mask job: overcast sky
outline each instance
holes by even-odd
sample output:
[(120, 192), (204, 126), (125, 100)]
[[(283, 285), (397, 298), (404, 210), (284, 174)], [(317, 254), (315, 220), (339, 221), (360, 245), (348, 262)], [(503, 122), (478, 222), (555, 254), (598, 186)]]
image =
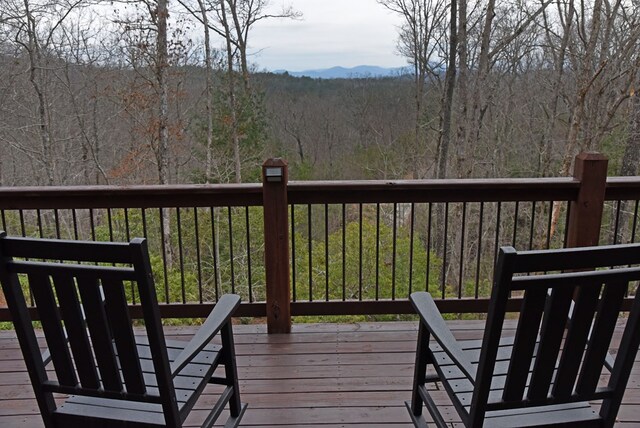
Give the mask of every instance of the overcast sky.
[(386, 67), (406, 66), (406, 61), (396, 53), (397, 27), (400, 22), (399, 18), (385, 9), (374, 0), (271, 0), (272, 5), (277, 8), (284, 2), (291, 5), (303, 14), (303, 18), (297, 21), (276, 19), (259, 22), (251, 32), (249, 42), (253, 52), (252, 61), (262, 69), (272, 70), (283, 69), (294, 71), (325, 68), (336, 66), (352, 67), (358, 65), (374, 65)]

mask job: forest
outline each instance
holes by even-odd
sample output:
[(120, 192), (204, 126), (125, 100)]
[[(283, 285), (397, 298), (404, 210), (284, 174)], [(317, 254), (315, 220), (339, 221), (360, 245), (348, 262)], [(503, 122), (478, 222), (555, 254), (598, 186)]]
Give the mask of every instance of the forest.
[[(321, 80), (266, 72), (251, 64), (252, 29), (266, 19), (301, 19), (301, 13), (286, 4), (280, 8), (266, 0), (128, 0), (105, 2), (94, 0), (0, 0), (0, 186), (51, 186), (259, 182), (262, 161), (273, 156), (288, 160), (291, 180), (470, 178), (569, 176), (573, 159), (580, 150), (606, 153), (611, 175), (637, 175), (640, 154), (640, 4), (634, 0), (477, 0), (372, 0), (370, 7), (386, 8), (402, 18), (397, 41), (398, 54), (405, 58), (411, 73), (394, 77)], [(406, 295), (413, 282), (440, 287), (443, 293), (462, 296), (484, 293), (496, 246), (532, 231), (528, 243), (545, 241), (533, 231), (544, 231), (553, 206), (541, 204), (524, 207), (451, 206), (452, 221), (480, 228), (477, 233), (451, 228), (441, 241), (463, 242), (443, 249), (424, 228), (427, 207), (415, 208), (422, 216), (414, 240), (412, 221), (394, 206), (368, 207), (347, 206), (348, 213), (325, 219), (326, 228), (315, 226), (340, 207), (309, 207), (292, 213), (298, 249), (292, 272), (302, 298), (393, 298)], [(143, 233), (156, 241), (152, 258), (165, 301), (209, 300), (238, 283), (245, 299), (262, 299), (264, 276), (260, 243), (249, 242), (261, 238), (261, 213), (211, 208), (210, 213), (195, 208), (192, 221), (180, 216), (180, 210), (162, 211)], [(112, 222), (128, 232), (142, 231), (139, 218), (119, 212), (85, 213), (85, 235), (113, 239)], [(54, 234), (58, 213), (2, 212), (3, 228), (28, 234)], [(481, 277), (471, 269), (456, 272), (456, 260), (476, 258)], [(189, 273), (165, 257), (183, 250)], [(60, 213), (71, 232), (76, 224), (76, 213)], [(207, 243), (186, 231), (211, 229)], [(442, 226), (441, 209), (436, 206), (433, 223)], [(200, 259), (218, 260), (201, 271)], [(479, 242), (482, 235), (496, 235), (495, 242)], [(394, 257), (377, 265), (382, 252)], [(325, 292), (310, 285), (326, 281)], [(363, 265), (376, 267), (376, 272), (361, 272)], [(174, 233), (183, 226), (184, 243)], [(407, 259), (415, 255), (415, 266), (407, 266)], [(429, 269), (442, 271), (435, 277), (429, 276)], [(168, 283), (183, 283), (170, 291)]]
[(0, 10), (0, 180), (1, 186), (42, 185), (258, 182), (260, 163), (270, 156), (289, 160), (292, 179), (388, 179), (411, 178), (551, 176), (568, 175), (572, 157), (581, 150), (602, 151), (612, 159), (612, 174), (636, 175), (639, 157), (640, 103), (636, 95), (640, 65), (640, 4), (629, 0), (472, 1), (468, 0), (380, 0), (370, 5), (389, 9), (404, 18), (397, 40), (398, 54), (405, 57), (412, 73), (399, 77), (323, 80), (277, 75), (257, 70), (251, 63), (251, 30), (265, 19), (301, 19), (301, 13), (288, 6), (278, 9), (266, 0), (130, 0), (119, 2), (81, 1), (3, 0)]

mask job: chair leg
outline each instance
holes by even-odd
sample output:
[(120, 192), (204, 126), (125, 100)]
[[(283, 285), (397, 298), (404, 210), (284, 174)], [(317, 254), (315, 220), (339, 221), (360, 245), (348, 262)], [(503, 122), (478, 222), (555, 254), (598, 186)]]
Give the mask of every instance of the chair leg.
[(412, 404), (408, 401), (405, 401), (405, 405), (407, 408), (409, 412), (412, 422), (416, 428), (428, 428), (426, 421), (422, 415), (414, 415), (412, 408)]
[(411, 412), (414, 416), (419, 416), (422, 414), (423, 402), (419, 392), (419, 387), (425, 385), (427, 364), (429, 362), (428, 347), (430, 337), (429, 332), (421, 321), (419, 327), (414, 372), (412, 389)]
[(246, 410), (248, 405), (245, 404), (241, 405), (240, 410), (237, 416), (230, 416), (226, 422), (224, 426), (224, 428), (234, 428), (238, 427), (243, 416)]
[(221, 331), (221, 335), (223, 350), (222, 358), (225, 366), (225, 375), (227, 383), (232, 389), (232, 394), (229, 400), (229, 403), (231, 418), (240, 418), (244, 410), (240, 398), (240, 393), (238, 381), (237, 367), (236, 360), (232, 327), (231, 321), (228, 321), (222, 329)]
[(427, 391), (426, 384), (427, 382), (431, 383), (436, 381), (440, 378), (436, 375), (427, 376), (427, 365), (433, 363), (433, 358), (429, 346), (430, 334), (427, 328), (420, 321), (418, 336), (414, 372), (412, 391), (412, 398), (411, 402), (404, 402), (409, 411), (412, 422), (416, 428), (427, 428), (427, 423), (423, 415), (423, 406), (426, 406), (436, 426), (443, 427), (447, 426), (435, 403)]

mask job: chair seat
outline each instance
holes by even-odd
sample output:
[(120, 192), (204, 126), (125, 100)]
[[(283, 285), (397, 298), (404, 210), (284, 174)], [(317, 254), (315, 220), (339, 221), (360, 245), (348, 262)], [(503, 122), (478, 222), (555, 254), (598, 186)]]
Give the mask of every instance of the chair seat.
[(598, 414), (588, 402), (576, 402), (578, 403), (563, 404), (540, 407), (532, 407), (515, 409), (500, 411), (487, 412), (484, 422), (483, 428), (535, 427), (541, 426), (586, 427), (602, 427), (602, 421)]
[[(546, 426), (553, 424), (561, 424), (565, 426), (601, 426), (601, 421), (598, 414), (588, 402), (578, 402), (551, 406), (521, 408), (486, 412), (484, 427), (523, 427)], [(434, 359), (439, 370), (440, 379), (446, 388), (451, 391), (450, 395), (458, 407), (463, 409), (468, 416), (473, 393), (473, 385), (452, 361), (439, 345), (433, 343), (431, 347)], [(504, 384), (513, 347), (514, 337), (501, 337), (488, 403), (500, 402), (504, 388)], [(478, 363), (482, 344), (481, 339), (457, 342), (475, 367)]]
[[(89, 417), (104, 420), (107, 425), (112, 426), (109, 421), (117, 420), (119, 424), (123, 418), (130, 422), (127, 427), (165, 426), (165, 419), (161, 404), (153, 403), (126, 401), (85, 396), (68, 396), (63, 404), (59, 406), (55, 413), (57, 419), (66, 423), (70, 423), (72, 419)], [(186, 366), (173, 379), (178, 406), (183, 422), (217, 367), (220, 354), (221, 346), (209, 344)], [(136, 336), (137, 348), (140, 358), (148, 395), (157, 396), (158, 392), (151, 354), (146, 336)], [(175, 340), (166, 340), (167, 349), (170, 362), (173, 362), (183, 349), (187, 342)]]

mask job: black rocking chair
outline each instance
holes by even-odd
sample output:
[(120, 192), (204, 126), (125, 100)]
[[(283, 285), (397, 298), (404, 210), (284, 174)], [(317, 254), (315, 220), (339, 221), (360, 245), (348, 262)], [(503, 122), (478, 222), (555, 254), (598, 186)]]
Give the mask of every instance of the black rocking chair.
[[(630, 283), (640, 280), (640, 244), (553, 250), (516, 252), (511, 246), (500, 249), (483, 340), (457, 342), (447, 327), (430, 295), (424, 292), (412, 293), (411, 300), (420, 317), (412, 400), (406, 403), (415, 427), (426, 427), (422, 412), (424, 403), (438, 427), (448, 426), (425, 385), (440, 381), (466, 427), (535, 427), (549, 426), (612, 427), (615, 421), (640, 342), (640, 290), (630, 290), (636, 294), (628, 317), (619, 317)], [(502, 333), (509, 297), (523, 296), (515, 335), (508, 336)], [(612, 357), (609, 352), (614, 331), (621, 324), (625, 324), (616, 357)], [(435, 373), (427, 373), (427, 364), (435, 367)]]
[[(144, 239), (134, 239), (129, 243), (108, 243), (7, 237), (0, 231), (0, 278), (45, 427), (181, 427), (207, 384), (218, 384), (224, 387), (217, 402), (202, 423), (203, 427), (211, 427), (228, 403), (230, 415), (225, 426), (237, 427), (247, 407), (240, 402), (231, 318), (241, 299), (234, 295), (223, 296), (190, 342), (165, 340), (163, 332), (146, 243)], [(142, 308), (145, 331), (133, 331), (126, 294), (136, 292)], [(48, 349), (41, 354), (24, 291), (28, 288), (37, 310)], [(219, 365), (224, 367), (223, 376), (215, 376), (214, 372)], [(210, 343), (219, 332), (222, 345)]]

